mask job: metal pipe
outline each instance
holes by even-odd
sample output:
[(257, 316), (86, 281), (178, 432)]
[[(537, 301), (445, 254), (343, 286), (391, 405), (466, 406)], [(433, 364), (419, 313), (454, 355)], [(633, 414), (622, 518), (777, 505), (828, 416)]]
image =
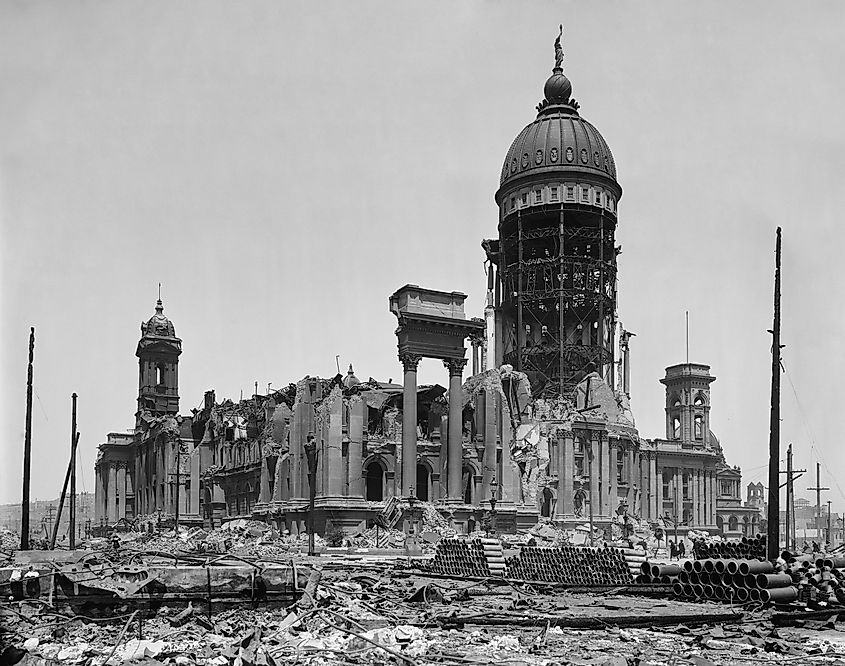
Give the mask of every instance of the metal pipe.
[(798, 597), (798, 590), (792, 586), (787, 587), (782, 587), (774, 589), (764, 589), (759, 592), (761, 602), (770, 603), (789, 603), (796, 600)]
[(793, 582), (791, 577), (787, 574), (758, 574), (756, 577), (756, 586), (762, 589), (770, 589), (791, 586)]
[(774, 571), (774, 567), (772, 563), (764, 560), (751, 560), (740, 563), (739, 572), (747, 577), (750, 574), (770, 573)]

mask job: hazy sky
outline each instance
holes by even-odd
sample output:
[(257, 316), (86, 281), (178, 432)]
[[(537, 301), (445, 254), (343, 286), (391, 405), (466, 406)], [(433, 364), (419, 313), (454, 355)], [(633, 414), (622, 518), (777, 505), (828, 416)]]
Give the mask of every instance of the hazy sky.
[[(551, 67), (558, 22), (565, 23), (565, 67), (584, 116), (598, 127), (612, 148), (624, 192), (619, 208), (620, 318), (632, 332), (632, 403), (642, 437), (664, 436), (663, 368), (684, 360), (684, 310), (690, 310), (690, 360), (712, 365), (712, 424), (730, 463), (742, 466), (745, 481), (765, 480), (769, 418), (770, 338), (775, 227), (784, 227), (783, 444), (794, 441), (798, 468), (820, 462), (835, 512), (845, 510), (842, 426), (845, 326), (843, 262), (845, 183), (845, 4), (788, 2), (416, 2), (178, 2), (6, 2), (0, 3), (0, 224), (2, 335), (0, 502), (20, 501), (28, 327), (36, 326), (32, 497), (58, 496), (69, 453), (70, 394), (79, 393), (80, 489), (92, 491), (95, 449), (109, 431), (132, 428), (137, 388), (139, 322), (152, 316), (159, 281), (166, 312), (184, 343), (180, 366), (181, 411), (187, 414), (212, 387), (220, 398), (284, 385), (308, 374), (334, 375), (336, 354), (363, 379), (401, 377), (388, 295), (405, 283), (466, 292), (468, 313), (481, 316), (485, 285), (481, 239), (496, 236), (495, 192), (505, 152), (519, 131), (531, 121)], [(423, 361), (419, 381), (447, 383), (442, 363)], [(803, 491), (815, 481), (806, 476), (795, 484)]]

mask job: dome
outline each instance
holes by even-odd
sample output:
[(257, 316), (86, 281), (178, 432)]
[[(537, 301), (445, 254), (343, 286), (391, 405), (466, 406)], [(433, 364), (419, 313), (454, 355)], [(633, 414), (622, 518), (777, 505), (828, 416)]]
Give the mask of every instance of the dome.
[(542, 109), (536, 120), (524, 128), (513, 142), (505, 158), (500, 182), (501, 186), (530, 175), (565, 171), (599, 175), (616, 182), (616, 166), (608, 144), (596, 128), (580, 116), (573, 106), (561, 104), (551, 104)]
[(141, 323), (142, 336), (172, 337), (176, 337), (175, 329), (172, 323), (163, 313), (163, 308), (162, 301), (159, 299), (155, 308), (156, 312), (146, 323)]
[(574, 176), (579, 174), (596, 176), (617, 191), (617, 196), (621, 196), (621, 189), (616, 181), (616, 165), (607, 142), (593, 125), (579, 115), (579, 104), (571, 98), (572, 84), (564, 74), (561, 65), (563, 54), (556, 40), (556, 64), (544, 87), (545, 98), (538, 106), (538, 117), (523, 129), (512, 143), (504, 161), (500, 182), (500, 194), (507, 184), (523, 181), (527, 177), (565, 172)]
[(348, 389), (358, 385), (362, 382), (355, 376), (352, 365), (350, 363), (347, 375), (343, 380), (343, 384), (344, 388)]

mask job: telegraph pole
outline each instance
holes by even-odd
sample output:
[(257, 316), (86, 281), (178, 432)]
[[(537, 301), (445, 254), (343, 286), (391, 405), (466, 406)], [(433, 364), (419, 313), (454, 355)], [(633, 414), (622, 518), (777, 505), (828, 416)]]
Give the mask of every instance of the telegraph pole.
[(71, 459), (70, 464), (71, 468), (70, 481), (69, 525), (69, 547), (71, 550), (75, 549), (76, 539), (76, 462), (77, 430), (77, 395), (74, 391), (72, 395), (72, 416), (71, 439)]
[(818, 537), (820, 540), (821, 532), (821, 503), (820, 496), (821, 492), (830, 490), (830, 488), (820, 486), (820, 463), (817, 462), (817, 482), (816, 487), (808, 488), (808, 490), (815, 491), (817, 498), (816, 506), (817, 510), (816, 515), (816, 528)]
[(769, 467), (768, 479), (769, 483), (767, 521), (767, 558), (772, 561), (776, 560), (779, 554), (779, 461), (780, 439), (780, 382), (781, 360), (780, 327), (781, 273), (781, 228), (778, 226), (776, 234), (776, 251), (774, 293), (774, 307), (772, 337), (772, 366), (770, 418)]
[(786, 474), (787, 478), (786, 482), (780, 486), (786, 486), (786, 531), (785, 542), (787, 551), (795, 548), (795, 522), (794, 499), (794, 480), (806, 473), (806, 470), (793, 470), (792, 464), (793, 462), (792, 443), (788, 445), (787, 458), (787, 470), (779, 473)]
[(831, 529), (831, 506), (832, 502), (829, 500), (827, 501), (828, 509), (828, 529), (826, 542), (828, 546), (827, 550), (830, 550), (830, 548), (833, 544), (833, 537)]
[(30, 514), (29, 516), (30, 493), (31, 440), (32, 420), (33, 364), (35, 337), (35, 328), (31, 326), (29, 342), (29, 352), (27, 378), (26, 407), (25, 436), (24, 447), (21, 518), (21, 533), (20, 550), (29, 550)]

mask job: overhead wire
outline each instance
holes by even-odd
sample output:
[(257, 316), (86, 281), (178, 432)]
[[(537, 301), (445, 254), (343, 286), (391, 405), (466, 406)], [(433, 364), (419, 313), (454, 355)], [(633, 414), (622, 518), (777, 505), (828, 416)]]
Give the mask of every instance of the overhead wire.
[(834, 484), (843, 501), (845, 501), (845, 494), (839, 484), (835, 474), (832, 473), (820, 450), (816, 445), (815, 438), (804, 410), (798, 395), (796, 387), (786, 366), (781, 358), (781, 365), (787, 378), (793, 393), (799, 413), (810, 442), (811, 451), (815, 451), (818, 461), (823, 467)]

